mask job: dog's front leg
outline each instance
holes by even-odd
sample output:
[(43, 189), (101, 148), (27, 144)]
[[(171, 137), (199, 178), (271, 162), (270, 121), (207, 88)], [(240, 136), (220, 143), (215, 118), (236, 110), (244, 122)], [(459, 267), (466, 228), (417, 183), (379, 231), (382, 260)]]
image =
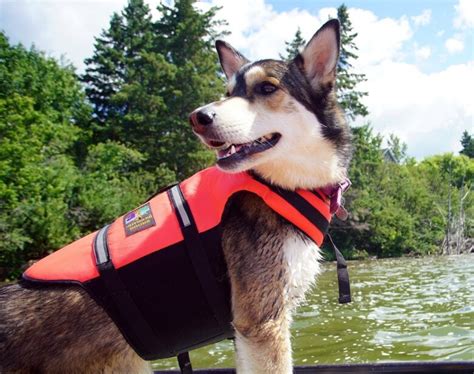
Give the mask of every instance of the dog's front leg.
[[(287, 271), (282, 252), (278, 251), (271, 245), (274, 253), (268, 256), (270, 249), (266, 246), (259, 247), (254, 254), (254, 258), (241, 259), (229, 267), (232, 289), (233, 324), (235, 329), (236, 340), (237, 370), (238, 374), (287, 374), (292, 373), (292, 365), (290, 335), (289, 329), (291, 320), (290, 309), (287, 296), (288, 292)], [(265, 253), (268, 257), (263, 259)]]
[(235, 319), (234, 324), (236, 331), (237, 374), (287, 374), (292, 373), (292, 363), (289, 324), (286, 318), (270, 319), (264, 322), (256, 323), (248, 318), (252, 318), (251, 312), (246, 315), (241, 315)]
[(231, 285), (231, 301), (236, 340), (236, 364), (238, 374), (292, 374), (292, 364), (290, 338), (291, 306), (289, 302), (289, 279), (288, 262), (285, 257), (284, 246), (292, 232), (261, 200), (250, 194), (237, 196), (233, 201), (227, 215), (223, 233), (223, 247)]

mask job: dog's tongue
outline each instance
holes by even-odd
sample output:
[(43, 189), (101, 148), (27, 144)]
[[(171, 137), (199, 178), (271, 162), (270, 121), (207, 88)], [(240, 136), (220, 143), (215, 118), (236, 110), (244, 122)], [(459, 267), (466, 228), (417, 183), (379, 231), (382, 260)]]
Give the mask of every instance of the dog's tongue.
[(242, 145), (232, 145), (228, 148), (223, 150), (219, 150), (218, 152), (218, 156), (219, 158), (223, 158), (228, 157), (237, 152), (244, 146)]

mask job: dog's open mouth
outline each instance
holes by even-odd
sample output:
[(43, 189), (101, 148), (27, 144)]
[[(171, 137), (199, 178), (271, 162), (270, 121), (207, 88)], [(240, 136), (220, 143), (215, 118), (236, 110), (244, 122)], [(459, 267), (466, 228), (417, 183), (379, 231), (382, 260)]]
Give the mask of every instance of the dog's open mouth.
[(217, 151), (218, 161), (217, 161), (220, 166), (226, 166), (242, 160), (251, 155), (265, 151), (275, 146), (281, 138), (281, 134), (277, 133), (273, 133), (261, 137), (251, 142), (240, 144), (230, 144), (213, 140), (207, 142), (211, 147), (215, 148), (226, 147), (220, 149)]

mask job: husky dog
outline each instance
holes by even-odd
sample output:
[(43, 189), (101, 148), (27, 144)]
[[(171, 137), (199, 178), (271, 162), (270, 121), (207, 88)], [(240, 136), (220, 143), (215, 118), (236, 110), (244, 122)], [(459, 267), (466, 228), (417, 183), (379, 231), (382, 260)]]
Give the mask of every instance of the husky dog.
[[(351, 153), (350, 134), (335, 95), (335, 75), (339, 49), (339, 22), (331, 19), (314, 35), (302, 52), (291, 61), (263, 60), (252, 63), (225, 42), (217, 40), (216, 45), (221, 64), (228, 81), (226, 98), (197, 109), (190, 116), (191, 125), (201, 141), (217, 152), (217, 166), (230, 173), (250, 170), (264, 180), (285, 189), (313, 189), (338, 183), (345, 178)], [(233, 325), (235, 329), (236, 363), (238, 373), (292, 373), (292, 360), (289, 328), (295, 308), (303, 299), (319, 271), (319, 248), (303, 234), (265, 205), (261, 199), (249, 193), (240, 192), (229, 200), (223, 224), (222, 245), (230, 279)], [(25, 288), (20, 283), (0, 288), (0, 372), (37, 373), (140, 373), (151, 372), (150, 366), (133, 351), (109, 317), (81, 288), (72, 285), (41, 288)]]

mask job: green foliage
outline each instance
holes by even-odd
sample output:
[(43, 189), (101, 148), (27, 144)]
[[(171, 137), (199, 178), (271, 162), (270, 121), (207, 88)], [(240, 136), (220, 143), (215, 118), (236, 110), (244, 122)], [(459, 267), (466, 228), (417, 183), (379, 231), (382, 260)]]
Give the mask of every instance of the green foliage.
[(114, 102), (113, 98), (132, 77), (140, 67), (142, 60), (142, 54), (151, 48), (153, 31), (149, 7), (141, 0), (131, 0), (121, 14), (114, 13), (110, 22), (109, 29), (102, 32), (101, 36), (96, 38), (94, 56), (85, 60), (87, 66), (86, 73), (82, 78), (83, 82), (87, 83), (86, 90), (87, 97), (94, 107), (94, 135), (99, 135), (101, 140), (118, 138), (121, 134), (121, 128), (114, 123), (105, 123), (109, 121), (118, 120), (128, 110), (127, 106), (120, 102)]
[[(370, 256), (388, 257), (409, 254), (432, 254), (439, 253), (439, 248), (443, 240), (446, 228), (449, 189), (453, 190), (452, 209), (456, 212), (459, 208), (460, 197), (471, 188), (474, 177), (474, 161), (466, 156), (456, 156), (449, 154), (430, 157), (418, 163), (410, 159), (401, 164), (383, 161), (381, 145), (383, 139), (379, 135), (375, 135), (369, 125), (353, 129), (354, 135), (355, 152), (349, 175), (353, 184), (346, 197), (346, 207), (351, 214), (347, 222), (334, 221), (333, 235), (336, 242), (349, 258), (360, 257), (360, 251), (366, 251)], [(472, 196), (468, 195), (464, 203), (466, 216), (466, 237), (472, 237), (474, 212)], [(397, 144), (396, 138), (391, 136), (388, 144)], [(398, 148), (405, 149), (398, 140)]]
[(400, 164), (406, 161), (408, 157), (407, 152), (407, 144), (402, 142), (398, 137), (393, 134), (390, 134), (388, 140), (387, 139), (388, 147), (392, 153), (395, 158), (395, 161)]
[(116, 142), (109, 141), (90, 146), (84, 165), (74, 204), (71, 210), (75, 219), (82, 228), (91, 231), (100, 227), (106, 222), (110, 222), (128, 210), (142, 203), (158, 183), (170, 184), (175, 178), (170, 179), (168, 174), (159, 170), (153, 173), (139, 169), (144, 157), (138, 152)]
[(358, 34), (353, 31), (352, 26), (346, 6), (343, 4), (337, 8), (337, 16), (341, 25), (341, 46), (339, 59), (337, 67), (337, 78), (336, 83), (338, 99), (348, 118), (353, 120), (356, 116), (364, 116), (368, 115), (368, 108), (360, 101), (368, 92), (357, 91), (356, 88), (358, 84), (366, 80), (365, 75), (352, 72), (353, 67), (352, 62), (358, 58), (357, 53), (358, 49), (354, 41)]
[(69, 203), (74, 193), (75, 182), (79, 176), (72, 157), (73, 146), (79, 135), (80, 130), (77, 125), (89, 115), (89, 108), (85, 103), (81, 88), (76, 79), (73, 70), (69, 67), (60, 67), (55, 60), (46, 57), (35, 49), (27, 50), (21, 46), (11, 47), (4, 34), (0, 34), (0, 269), (15, 268), (26, 262), (29, 258), (43, 255), (50, 250), (73, 239), (79, 231), (69, 219)]
[(463, 149), (459, 152), (471, 158), (474, 158), (474, 138), (466, 131), (464, 131), (462, 136), (461, 143)]
[(306, 42), (302, 36), (299, 26), (292, 41), (288, 42), (285, 42), (286, 47), (285, 51), (285, 55), (280, 54), (280, 59), (285, 60), (291, 60), (296, 57), (303, 47), (305, 46)]
[(87, 85), (86, 92), (90, 101), (94, 104), (96, 121), (93, 128), (94, 138), (100, 141), (112, 139), (140, 152), (144, 157), (140, 165), (149, 172), (158, 168), (169, 177), (183, 178), (210, 164), (214, 156), (203, 148), (191, 131), (187, 118), (190, 112), (200, 105), (217, 99), (223, 92), (223, 83), (218, 74), (219, 69), (212, 41), (219, 35), (215, 31), (220, 22), (214, 20), (216, 8), (204, 13), (196, 11), (190, 0), (175, 1), (173, 8), (163, 4), (158, 6), (160, 17), (156, 22), (152, 21), (149, 8), (142, 0), (132, 0), (122, 12), (113, 16), (109, 27), (96, 42), (94, 56), (86, 61), (88, 67), (82, 79)]

